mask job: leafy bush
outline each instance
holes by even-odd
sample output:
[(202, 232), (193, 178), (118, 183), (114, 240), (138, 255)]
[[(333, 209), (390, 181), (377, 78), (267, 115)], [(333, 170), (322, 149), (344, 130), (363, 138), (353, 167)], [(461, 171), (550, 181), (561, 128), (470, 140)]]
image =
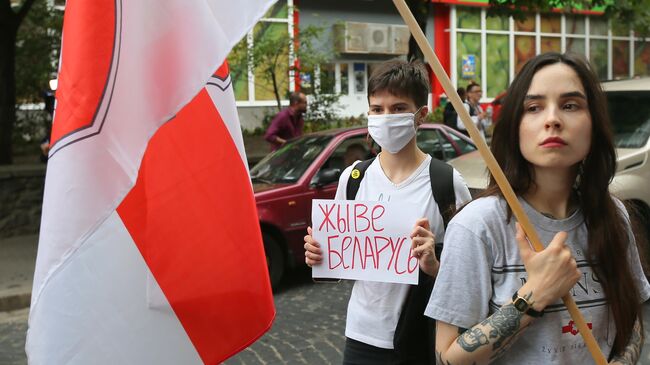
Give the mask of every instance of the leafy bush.
[(431, 112), (426, 116), (425, 121), (427, 123), (443, 123), (443, 118), (444, 106), (440, 105)]

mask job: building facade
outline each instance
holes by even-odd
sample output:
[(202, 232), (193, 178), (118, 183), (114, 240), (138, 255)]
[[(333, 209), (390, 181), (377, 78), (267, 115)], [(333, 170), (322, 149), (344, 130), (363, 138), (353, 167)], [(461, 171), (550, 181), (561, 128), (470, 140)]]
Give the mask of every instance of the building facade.
[[(517, 72), (527, 60), (541, 53), (551, 51), (581, 53), (589, 59), (601, 79), (605, 80), (650, 75), (650, 44), (634, 36), (633, 32), (623, 24), (607, 20), (599, 11), (586, 11), (569, 14), (557, 12), (531, 14), (525, 21), (517, 21), (512, 18), (487, 16), (488, 0), (432, 0), (429, 4), (429, 15), (426, 22), (426, 36), (454, 84), (462, 87), (471, 81), (479, 82), (484, 88), (483, 102), (489, 102), (505, 90)], [(278, 68), (276, 87), (284, 100), (290, 91), (299, 90), (309, 95), (315, 92), (340, 94), (341, 116), (355, 116), (367, 112), (366, 91), (368, 77), (377, 63), (396, 57), (405, 57), (408, 50), (408, 30), (391, 2), (383, 0), (279, 0), (242, 42), (240, 52), (268, 38), (285, 38), (290, 40), (279, 57), (282, 67)], [(264, 115), (277, 111), (273, 84), (264, 74), (261, 66), (233, 72), (237, 103), (243, 128), (250, 129), (260, 126)], [(295, 53), (300, 41), (300, 30), (310, 26), (320, 27), (321, 31), (314, 46), (329, 56), (327, 60), (312, 66), (301, 65)], [(431, 105), (436, 106), (444, 95), (441, 85), (432, 77)]]

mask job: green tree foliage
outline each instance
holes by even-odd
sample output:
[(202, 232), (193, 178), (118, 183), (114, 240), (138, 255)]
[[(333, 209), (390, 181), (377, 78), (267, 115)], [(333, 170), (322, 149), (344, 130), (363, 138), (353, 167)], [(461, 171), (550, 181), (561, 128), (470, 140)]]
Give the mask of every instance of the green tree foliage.
[(0, 164), (10, 164), (12, 161), (12, 138), (13, 130), (16, 118), (15, 111), (16, 98), (15, 79), (15, 65), (16, 43), (18, 30), (34, 2), (34, 0), (26, 0), (21, 4), (14, 7), (10, 0), (0, 0)]
[(45, 0), (26, 0), (20, 1), (0, 0), (0, 164), (10, 164), (13, 159), (12, 146), (16, 116), (16, 103), (40, 101), (41, 92), (49, 85), (47, 83), (56, 70), (56, 62), (58, 58), (55, 50), (60, 42), (61, 13), (49, 8)]
[(37, 1), (25, 19), (17, 36), (16, 63), (16, 94), (18, 102), (42, 102), (42, 91), (47, 89), (49, 80), (55, 78), (58, 67), (59, 53), (61, 38), (63, 12), (49, 9), (45, 1)]

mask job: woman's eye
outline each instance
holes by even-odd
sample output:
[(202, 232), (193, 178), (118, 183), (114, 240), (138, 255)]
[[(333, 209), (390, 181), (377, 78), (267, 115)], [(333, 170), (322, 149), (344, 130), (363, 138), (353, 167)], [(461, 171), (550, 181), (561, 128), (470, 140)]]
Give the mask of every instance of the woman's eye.
[(578, 109), (580, 107), (577, 104), (573, 103), (568, 103), (563, 106), (564, 111), (565, 110), (570, 111), (574, 111)]
[(526, 107), (526, 111), (532, 113), (539, 111), (541, 109), (539, 105), (529, 105)]

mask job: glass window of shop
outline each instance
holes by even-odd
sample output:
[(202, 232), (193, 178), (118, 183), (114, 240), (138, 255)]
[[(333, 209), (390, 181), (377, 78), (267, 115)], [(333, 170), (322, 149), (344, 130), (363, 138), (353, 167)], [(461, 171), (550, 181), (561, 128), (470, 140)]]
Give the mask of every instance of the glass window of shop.
[(268, 65), (263, 64), (253, 69), (252, 50), (254, 46), (268, 42), (276, 42), (280, 40), (289, 40), (289, 27), (292, 20), (289, 13), (288, 1), (279, 1), (271, 7), (254, 27), (252, 31), (236, 45), (227, 57), (229, 63), (236, 101), (247, 102), (266, 102), (275, 100), (275, 91), (276, 87), (281, 98), (285, 98), (289, 92), (289, 81), (290, 52), (289, 41), (284, 45), (277, 48), (277, 65), (275, 69), (276, 77), (276, 86), (273, 86), (273, 81), (268, 72)]
[(542, 52), (571, 52), (583, 55), (591, 62), (600, 79), (625, 78), (637, 75), (650, 75), (650, 46), (643, 39), (635, 38), (628, 26), (611, 22), (603, 16), (591, 15), (553, 13), (531, 14), (524, 19), (516, 20), (506, 17), (487, 16), (487, 10), (481, 7), (455, 6), (452, 12), (453, 34), (455, 61), (452, 66), (452, 78), (458, 86), (465, 86), (470, 79), (484, 85), (484, 97), (489, 100), (505, 90), (514, 76), (529, 59)]

